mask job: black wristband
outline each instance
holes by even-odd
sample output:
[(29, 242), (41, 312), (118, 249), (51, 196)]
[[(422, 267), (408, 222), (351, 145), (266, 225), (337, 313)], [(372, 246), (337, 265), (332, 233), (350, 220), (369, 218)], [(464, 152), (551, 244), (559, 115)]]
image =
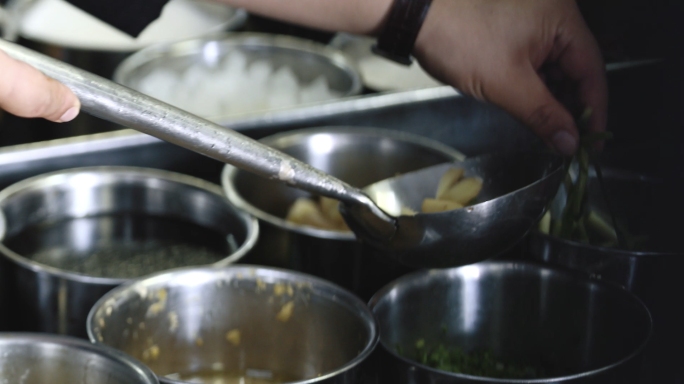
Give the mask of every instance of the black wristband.
[(432, 1), (433, 0), (394, 0), (394, 1), (384, 28), (378, 37), (377, 44), (371, 48), (374, 53), (396, 62), (409, 66), (412, 62), (411, 54), (415, 44), (416, 39), (424, 21)]

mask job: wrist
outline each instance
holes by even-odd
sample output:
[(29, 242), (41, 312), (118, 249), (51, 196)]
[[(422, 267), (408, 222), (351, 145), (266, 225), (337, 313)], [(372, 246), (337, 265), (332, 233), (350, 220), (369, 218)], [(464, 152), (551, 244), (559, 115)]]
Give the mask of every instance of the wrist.
[(419, 33), (430, 8), (432, 0), (394, 0), (392, 5), (389, 11), (381, 31), (378, 35), (377, 43), (373, 48), (373, 52), (390, 60), (406, 65), (410, 65), (412, 61), (412, 54)]

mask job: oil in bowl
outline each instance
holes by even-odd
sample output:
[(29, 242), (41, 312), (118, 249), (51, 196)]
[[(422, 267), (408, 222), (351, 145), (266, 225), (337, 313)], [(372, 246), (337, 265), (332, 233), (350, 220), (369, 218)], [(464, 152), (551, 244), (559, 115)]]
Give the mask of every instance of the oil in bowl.
[(58, 333), (86, 337), (85, 322), (90, 309), (100, 297), (113, 288), (134, 278), (169, 269), (192, 265), (228, 265), (242, 258), (256, 243), (258, 224), (254, 218), (236, 209), (222, 196), (219, 186), (192, 177), (159, 170), (128, 167), (93, 167), (65, 170), (38, 176), (17, 183), (0, 191), (0, 253), (7, 265), (8, 287), (15, 294), (8, 299), (14, 310), (9, 328), (14, 331)]
[(183, 268), (135, 280), (108, 293), (93, 307), (88, 320), (88, 333), (91, 341), (121, 350), (141, 361), (156, 373), (162, 383), (240, 383), (359, 382), (362, 364), (374, 349), (378, 339), (377, 327), (373, 315), (365, 304), (351, 293), (329, 282), (307, 275), (286, 270), (244, 265), (232, 265), (222, 268)]
[(8, 248), (35, 262), (62, 270), (94, 277), (125, 279), (135, 278), (156, 272), (185, 266), (213, 264), (238, 250), (237, 241), (232, 233), (226, 234), (184, 220), (139, 214), (122, 213), (117, 214), (68, 219), (30, 226), (4, 241)]

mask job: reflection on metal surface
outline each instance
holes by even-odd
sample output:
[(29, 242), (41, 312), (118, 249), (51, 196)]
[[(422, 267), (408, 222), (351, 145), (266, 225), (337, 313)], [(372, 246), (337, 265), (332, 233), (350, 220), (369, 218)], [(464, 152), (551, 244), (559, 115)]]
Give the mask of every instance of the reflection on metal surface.
[[(258, 236), (257, 220), (227, 204), (218, 186), (189, 176), (157, 170), (128, 167), (93, 167), (61, 171), (24, 180), (0, 191), (0, 204), (6, 224), (1, 234), (0, 256), (9, 263), (11, 279), (4, 282), (14, 293), (11, 299), (13, 304), (12, 329), (23, 331), (62, 332), (83, 337), (86, 312), (102, 294), (133, 277), (159, 270), (171, 263), (171, 267), (215, 263), (225, 265), (240, 259), (254, 247)], [(234, 249), (226, 238), (230, 233), (240, 248)]]
[[(640, 366), (640, 357), (651, 336), (653, 326), (649, 312), (642, 302), (633, 295), (613, 285), (590, 280), (579, 275), (526, 262), (485, 262), (454, 269), (420, 271), (400, 278), (379, 291), (369, 303), (379, 322), (382, 348), (378, 368), (384, 381), (390, 383), (552, 383), (637, 383)], [(448, 347), (459, 347), (465, 352), (489, 350), (494, 357), (543, 366), (551, 373), (546, 377), (532, 381), (522, 380), (490, 379), (432, 369), (411, 359), (416, 340), (423, 338), (427, 348), (442, 344)], [(402, 345), (404, 353), (400, 356), (395, 348)]]
[(0, 382), (5, 383), (94, 383), (125, 384), (158, 384), (157, 378), (146, 366), (127, 355), (113, 349), (97, 347), (84, 340), (47, 334), (3, 333), (0, 337)]
[[(342, 384), (359, 383), (360, 365), (373, 351), (378, 341), (378, 332), (374, 317), (365, 304), (352, 294), (326, 281), (292, 271), (245, 265), (222, 268), (187, 268), (153, 275), (118, 288), (105, 295), (91, 310), (88, 322), (88, 333), (92, 342), (113, 347), (145, 362), (165, 384), (183, 382), (183, 377), (211, 372), (225, 378), (236, 372), (259, 370), (288, 375), (288, 382), (301, 381)], [(148, 308), (155, 303), (154, 292), (165, 292), (165, 308), (153, 317), (147, 316)], [(177, 331), (168, 331), (168, 313), (174, 313), (178, 323)], [(156, 358), (144, 353), (151, 345), (157, 346)], [(234, 343), (235, 331), (239, 331), (239, 346)], [(140, 291), (150, 292), (145, 298), (138, 295)], [(286, 310), (290, 316), (278, 318)], [(222, 363), (216, 373), (217, 362)]]

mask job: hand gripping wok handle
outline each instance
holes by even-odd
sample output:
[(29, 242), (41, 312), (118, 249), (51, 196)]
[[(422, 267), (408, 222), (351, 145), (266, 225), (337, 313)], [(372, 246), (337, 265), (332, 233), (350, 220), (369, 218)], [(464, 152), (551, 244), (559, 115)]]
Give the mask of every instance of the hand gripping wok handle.
[(379, 236), (384, 237), (393, 232), (395, 220), (383, 212), (361, 191), (300, 161), (236, 132), (98, 76), (5, 40), (0, 40), (0, 49), (15, 59), (25, 62), (64, 84), (74, 92), (81, 102), (83, 111), (95, 116), (139, 131), (267, 178), (279, 180), (312, 193), (338, 199), (350, 206), (365, 207), (360, 210), (371, 216), (362, 220), (374, 222)]

